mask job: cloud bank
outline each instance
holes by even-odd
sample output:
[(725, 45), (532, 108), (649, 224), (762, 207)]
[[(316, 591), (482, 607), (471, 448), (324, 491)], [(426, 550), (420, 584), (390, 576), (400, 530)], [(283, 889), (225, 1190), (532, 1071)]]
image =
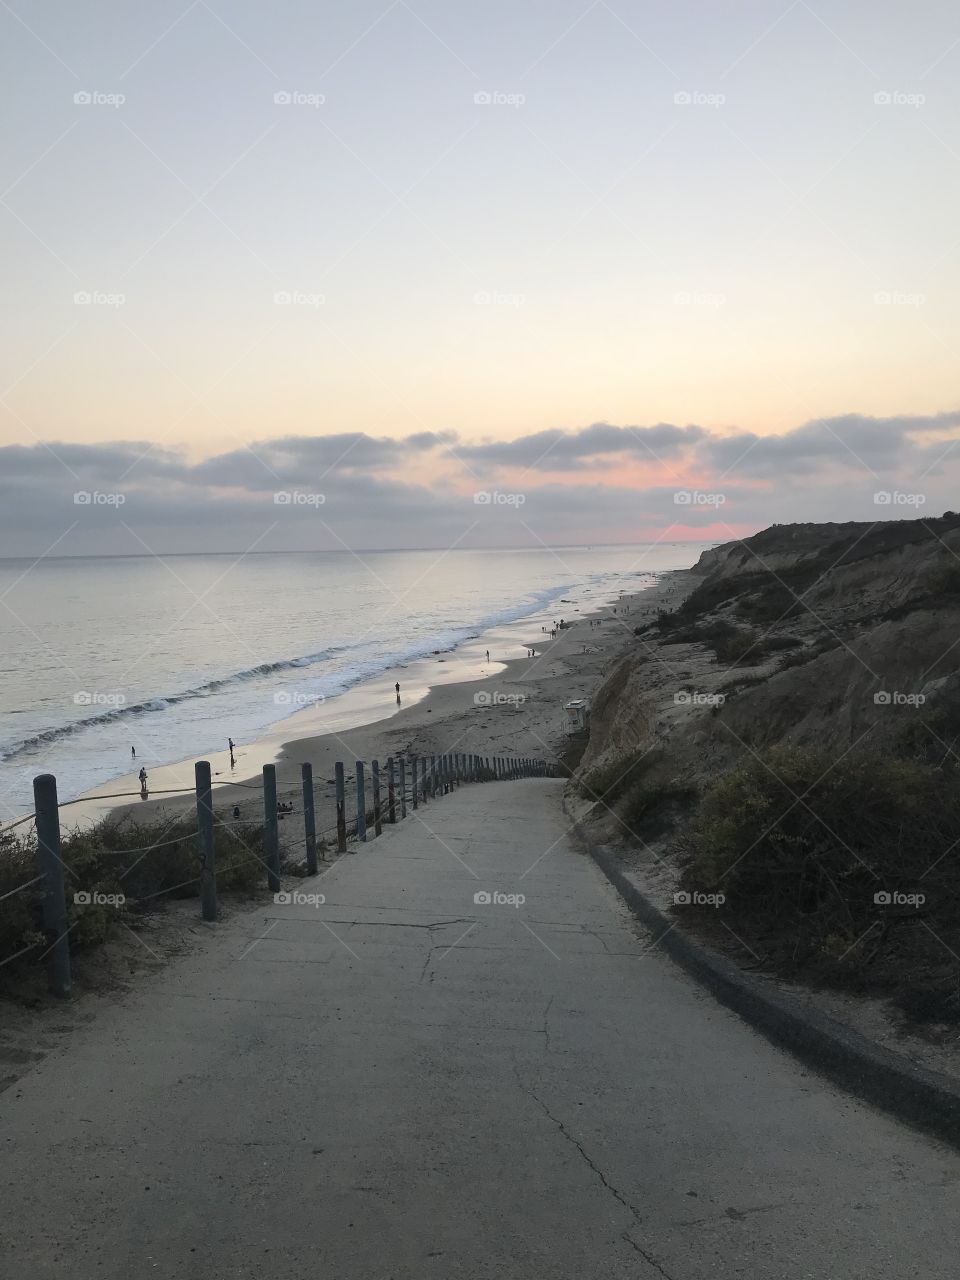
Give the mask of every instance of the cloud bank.
[(361, 433), (266, 438), (195, 462), (176, 449), (131, 440), (84, 445), (53, 442), (0, 447), (0, 546), (4, 555), (117, 554), (299, 549), (316, 550), (466, 546), (533, 546), (599, 542), (721, 539), (742, 535), (776, 521), (887, 519), (941, 511), (956, 506), (960, 473), (960, 409), (934, 415), (873, 418), (852, 414), (806, 422), (780, 435), (714, 431), (695, 424), (617, 425), (601, 422), (573, 430), (546, 430), (507, 440), (462, 440), (453, 432), (421, 432), (402, 438)]

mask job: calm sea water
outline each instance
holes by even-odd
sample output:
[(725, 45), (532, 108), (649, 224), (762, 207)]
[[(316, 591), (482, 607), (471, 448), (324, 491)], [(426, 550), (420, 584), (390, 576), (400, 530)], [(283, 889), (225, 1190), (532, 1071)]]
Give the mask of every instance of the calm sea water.
[(33, 775), (53, 771), (65, 800), (131, 769), (130, 747), (152, 764), (173, 762), (224, 747), (227, 734), (248, 741), (314, 699), (329, 699), (397, 664), (459, 643), (499, 623), (540, 612), (575, 591), (584, 607), (615, 598), (617, 591), (635, 589), (658, 570), (690, 566), (702, 550), (688, 543), (616, 548), (492, 551), (329, 553), (167, 557), (46, 559), (39, 563), (0, 559), (0, 824), (31, 807)]

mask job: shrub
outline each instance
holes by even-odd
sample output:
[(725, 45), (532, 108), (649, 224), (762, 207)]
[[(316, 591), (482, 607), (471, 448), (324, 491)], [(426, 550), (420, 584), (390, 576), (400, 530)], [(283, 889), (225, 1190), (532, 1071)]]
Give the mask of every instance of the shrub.
[(587, 773), (580, 782), (581, 793), (588, 799), (611, 806), (632, 786), (636, 785), (650, 764), (650, 752), (638, 750), (625, 756), (596, 767)]
[[(200, 860), (195, 826), (187, 823), (118, 823), (109, 821), (64, 837), (61, 844), (71, 951), (103, 944), (116, 924), (136, 922), (136, 917), (160, 908), (168, 897), (189, 898), (199, 895)], [(34, 839), (6, 840), (0, 847), (0, 970), (6, 989), (14, 991), (19, 973), (46, 952), (49, 942), (42, 930), (42, 883), (28, 884), (39, 876), (36, 843)], [(215, 836), (218, 894), (249, 894), (264, 881), (263, 828), (252, 824), (217, 826)], [(75, 894), (124, 895), (123, 905), (77, 901)]]
[[(914, 1009), (924, 1006), (916, 991), (956, 991), (954, 954), (960, 950), (960, 862), (950, 854), (960, 840), (960, 798), (952, 774), (913, 761), (881, 756), (847, 756), (835, 761), (820, 752), (776, 749), (723, 778), (704, 796), (686, 836), (690, 859), (682, 878), (687, 890), (725, 894), (722, 921), (781, 972), (910, 995)], [(922, 904), (878, 900), (876, 894), (923, 895)]]

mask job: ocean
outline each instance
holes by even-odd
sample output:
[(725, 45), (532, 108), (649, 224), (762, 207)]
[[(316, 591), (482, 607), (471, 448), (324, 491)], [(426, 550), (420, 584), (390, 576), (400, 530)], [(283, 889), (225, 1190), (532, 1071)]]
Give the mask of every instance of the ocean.
[(404, 551), (70, 558), (0, 561), (0, 825), (32, 809), (32, 778), (43, 771), (56, 774), (61, 800), (74, 798), (131, 770), (131, 747), (149, 765), (173, 763), (225, 748), (227, 736), (246, 743), (311, 704), (335, 706), (337, 697), (391, 669), (438, 651), (447, 651), (515, 619), (566, 614), (590, 609), (640, 587), (660, 571), (692, 565), (703, 547), (687, 543), (616, 547), (497, 550)]

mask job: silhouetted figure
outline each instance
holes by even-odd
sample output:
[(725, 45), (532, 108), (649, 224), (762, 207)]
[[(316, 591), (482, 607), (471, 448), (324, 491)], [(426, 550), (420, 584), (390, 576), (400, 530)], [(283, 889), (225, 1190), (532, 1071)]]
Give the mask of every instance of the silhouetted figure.
[(136, 756), (136, 750), (134, 746), (131, 746), (131, 754), (134, 759)]
[(396, 700), (398, 706), (401, 702), (400, 689), (400, 685), (398, 681), (395, 686), (396, 694)]

